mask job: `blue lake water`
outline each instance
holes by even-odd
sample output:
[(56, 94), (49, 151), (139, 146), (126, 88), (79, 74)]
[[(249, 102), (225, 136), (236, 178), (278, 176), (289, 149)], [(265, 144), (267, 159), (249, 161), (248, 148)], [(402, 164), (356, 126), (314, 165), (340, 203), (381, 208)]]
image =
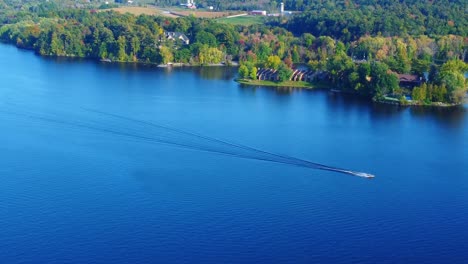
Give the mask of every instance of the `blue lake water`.
[[(468, 256), (468, 113), (466, 107), (446, 109), (412, 108), (378, 105), (359, 99), (318, 91), (244, 87), (233, 81), (237, 69), (221, 68), (197, 68), (163, 69), (147, 66), (109, 64), (89, 61), (42, 58), (10, 46), (0, 45), (0, 68), (2, 77), (0, 91), (0, 176), (0, 263), (464, 263)], [(372, 180), (337, 173), (226, 155), (196, 149), (206, 143), (199, 138), (163, 131), (155, 126), (159, 124), (319, 163), (376, 174), (376, 178)], [(190, 148), (155, 142), (152, 137), (164, 137), (176, 142), (186, 142)], [(146, 123), (116, 117), (109, 114), (140, 120)], [(208, 146), (229, 151), (229, 146)]]

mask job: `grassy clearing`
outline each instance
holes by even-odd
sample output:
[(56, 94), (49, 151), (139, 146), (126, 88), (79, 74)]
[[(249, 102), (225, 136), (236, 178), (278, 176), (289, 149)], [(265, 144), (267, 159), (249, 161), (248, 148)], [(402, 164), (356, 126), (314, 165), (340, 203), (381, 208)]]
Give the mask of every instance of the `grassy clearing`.
[(146, 7), (135, 7), (128, 6), (124, 7), (121, 7), (109, 9), (105, 9), (101, 11), (105, 11), (112, 10), (122, 14), (126, 13), (129, 13), (137, 16), (142, 14), (149, 15), (162, 15), (162, 11), (156, 8)]
[(247, 16), (243, 16), (228, 18), (222, 18), (215, 20), (221, 23), (237, 25), (244, 25), (246, 26), (256, 24), (260, 24), (264, 23), (264, 17), (260, 16), (255, 16), (245, 15)]
[(196, 17), (205, 18), (219, 18), (234, 14), (238, 13), (236, 12), (223, 12), (209, 11), (193, 10), (189, 10), (185, 9), (181, 10), (180, 9), (178, 10), (173, 10), (172, 13), (176, 15), (183, 16), (188, 16), (192, 15)]
[(112, 10), (123, 14), (125, 13), (129, 13), (137, 16), (142, 14), (149, 15), (156, 15), (172, 17), (188, 16), (192, 15), (196, 17), (205, 18), (219, 18), (224, 17), (230, 15), (236, 14), (239, 12), (221, 12), (198, 10), (189, 10), (185, 8), (174, 7), (168, 8), (162, 8), (162, 9), (155, 7), (147, 6), (149, 7), (142, 7), (124, 6), (126, 7), (121, 7), (109, 9), (105, 9), (101, 11), (105, 11)]
[(250, 85), (255, 86), (263, 86), (284, 87), (305, 88), (309, 89), (318, 88), (326, 88), (330, 87), (324, 84), (318, 83), (312, 83), (301, 81), (291, 81), (277, 82), (261, 80), (260, 80), (259, 80), (237, 79), (236, 81), (242, 84)]

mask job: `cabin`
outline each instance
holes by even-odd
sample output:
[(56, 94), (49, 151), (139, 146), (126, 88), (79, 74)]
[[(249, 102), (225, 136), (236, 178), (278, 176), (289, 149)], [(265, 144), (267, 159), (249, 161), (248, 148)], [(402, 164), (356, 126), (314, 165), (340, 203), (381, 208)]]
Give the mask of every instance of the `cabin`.
[(424, 82), (424, 78), (417, 75), (405, 74), (397, 74), (399, 81), (399, 85), (400, 87), (409, 88), (413, 88), (419, 86)]
[(166, 41), (167, 40), (171, 40), (175, 41), (178, 40), (182, 41), (185, 45), (189, 45), (190, 41), (188, 37), (184, 34), (180, 32), (165, 32)]

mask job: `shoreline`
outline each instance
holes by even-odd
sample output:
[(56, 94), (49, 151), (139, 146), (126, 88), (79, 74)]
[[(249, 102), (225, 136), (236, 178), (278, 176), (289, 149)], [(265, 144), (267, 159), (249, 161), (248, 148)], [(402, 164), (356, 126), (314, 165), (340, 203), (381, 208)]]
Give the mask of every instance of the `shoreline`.
[[(121, 64), (152, 65), (161, 68), (197, 67), (238, 67), (239, 63), (234, 60), (229, 63), (205, 64), (206, 65), (199, 64), (181, 63), (159, 64), (137, 61), (121, 61), (88, 57), (83, 57), (71, 55), (55, 56), (43, 55), (38, 53), (33, 49), (18, 46), (8, 42), (0, 41), (0, 43), (13, 46), (20, 50), (31, 51), (37, 56), (45, 58), (58, 58), (79, 59), (83, 59), (106, 64)], [(344, 93), (357, 95), (359, 94), (334, 89), (328, 84), (321, 82), (313, 83), (302, 81), (288, 81), (280, 82), (260, 80), (256, 80), (235, 78), (234, 80), (240, 84), (252, 86), (264, 86), (275, 87), (292, 88), (315, 89), (323, 89), (338, 93)], [(438, 102), (432, 102), (428, 104), (416, 101), (404, 101), (404, 104), (395, 98), (391, 99), (377, 99), (373, 98), (372, 101), (376, 103), (390, 105), (414, 107), (428, 107), (447, 108), (460, 106), (465, 104), (465, 101), (458, 104), (450, 104)]]
[[(348, 92), (331, 88), (331, 86), (325, 83), (312, 83), (301, 81), (291, 81), (279, 82), (258, 80), (242, 79), (237, 78), (233, 80), (241, 84), (252, 86), (262, 86), (275, 87), (292, 88), (315, 89), (324, 89), (334, 93), (341, 94), (348, 94), (360, 96), (356, 93)], [(404, 101), (404, 104), (395, 98), (391, 99), (390, 98), (380, 99), (376, 99), (374, 98), (370, 100), (376, 103), (406, 107), (426, 107), (447, 108), (456, 107), (464, 104), (463, 103), (457, 104), (450, 104), (438, 102), (433, 102), (429, 104), (422, 103), (417, 101)]]
[(107, 58), (99, 58), (82, 56), (70, 55), (54, 55), (40, 54), (34, 49), (26, 47), (22, 47), (10, 42), (4, 41), (0, 41), (1, 44), (12, 46), (20, 50), (29, 51), (33, 52), (36, 55), (43, 58), (57, 58), (78, 59), (82, 59), (101, 63), (116, 64), (120, 63), (131, 64), (148, 65), (152, 65), (160, 68), (183, 67), (239, 67), (239, 61), (230, 61), (229, 63), (223, 62), (219, 63), (199, 64), (194, 64), (178, 62), (174, 62), (166, 64), (158, 64), (149, 62), (139, 61), (124, 61), (114, 60)]
[(404, 101), (404, 103), (402, 103), (398, 100), (397, 99), (393, 100), (385, 99), (372, 99), (373, 102), (383, 104), (400, 106), (405, 107), (427, 107), (446, 108), (457, 107), (462, 105), (464, 104), (463, 102), (458, 104), (451, 104), (439, 102), (432, 102), (429, 104), (424, 103), (424, 102), (415, 101), (409, 100), (411, 101)]
[(237, 78), (233, 80), (239, 83), (239, 84), (243, 84), (253, 86), (266, 86), (275, 87), (294, 88), (315, 89), (330, 89), (329, 86), (323, 83), (311, 83), (303, 81), (291, 81), (279, 82), (269, 81), (259, 80), (241, 79)]
[[(220, 63), (200, 64), (180, 63), (156, 64), (153, 64), (160, 68), (180, 67), (238, 67), (239, 65), (239, 63), (235, 61), (231, 61), (230, 63)], [(134, 62), (137, 63), (145, 63), (143, 62)]]

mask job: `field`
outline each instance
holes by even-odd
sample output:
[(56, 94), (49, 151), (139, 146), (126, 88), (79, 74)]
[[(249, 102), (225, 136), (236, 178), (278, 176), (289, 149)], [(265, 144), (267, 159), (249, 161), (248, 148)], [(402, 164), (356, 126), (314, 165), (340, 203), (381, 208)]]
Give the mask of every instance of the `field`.
[(206, 11), (193, 10), (183, 9), (179, 9), (176, 11), (174, 10), (170, 12), (175, 15), (182, 16), (188, 16), (192, 15), (196, 17), (207, 18), (219, 18), (231, 15), (235, 15), (239, 12), (226, 12)]
[(260, 24), (264, 23), (264, 19), (265, 20), (263, 16), (252, 16), (248, 15), (246, 16), (240, 16), (228, 18), (228, 17), (217, 19), (218, 22), (223, 23), (237, 25), (245, 25)]
[(130, 13), (134, 15), (139, 15), (143, 14), (150, 15), (158, 15), (172, 17), (188, 16), (192, 15), (196, 17), (207, 18), (219, 18), (231, 15), (237, 14), (239, 12), (220, 12), (200, 10), (190, 10), (183, 8), (176, 7), (174, 8), (169, 8), (145, 7), (138, 7), (124, 6), (126, 7), (121, 7), (109, 9), (104, 10), (112, 10), (121, 13)]
[(135, 15), (139, 15), (143, 14), (150, 15), (162, 15), (162, 10), (156, 8), (144, 7), (135, 7), (128, 6), (124, 7), (121, 7), (109, 9), (104, 9), (103, 11), (111, 10), (115, 11), (119, 13), (129, 13)]

